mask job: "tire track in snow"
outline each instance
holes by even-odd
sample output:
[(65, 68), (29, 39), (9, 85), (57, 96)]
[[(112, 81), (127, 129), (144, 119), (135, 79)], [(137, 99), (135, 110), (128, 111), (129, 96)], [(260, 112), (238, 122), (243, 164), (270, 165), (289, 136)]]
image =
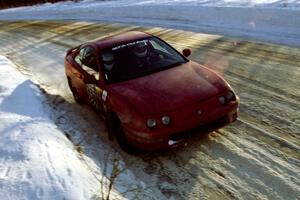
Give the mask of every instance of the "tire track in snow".
[(297, 165), (299, 168), (300, 164), (299, 159), (289, 158), (285, 157), (284, 154), (265, 143), (260, 142), (259, 139), (250, 135), (243, 134), (242, 136), (236, 137), (230, 134), (231, 130), (229, 132), (226, 130), (221, 132), (220, 138), (228, 141), (225, 142), (230, 143), (241, 150), (245, 153), (254, 158), (261, 163), (269, 167), (281, 177), (282, 173), (286, 175), (296, 184), (300, 184), (300, 181), (292, 177), (298, 172)]

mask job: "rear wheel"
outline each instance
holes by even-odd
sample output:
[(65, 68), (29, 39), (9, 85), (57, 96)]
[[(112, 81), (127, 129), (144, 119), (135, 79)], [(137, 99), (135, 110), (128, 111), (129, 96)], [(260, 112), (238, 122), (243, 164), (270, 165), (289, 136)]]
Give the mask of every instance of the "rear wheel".
[(85, 103), (84, 102), (84, 100), (80, 96), (76, 88), (72, 86), (72, 83), (69, 77), (68, 80), (68, 84), (71, 91), (73, 95), (74, 99), (76, 102), (76, 103), (81, 104)]

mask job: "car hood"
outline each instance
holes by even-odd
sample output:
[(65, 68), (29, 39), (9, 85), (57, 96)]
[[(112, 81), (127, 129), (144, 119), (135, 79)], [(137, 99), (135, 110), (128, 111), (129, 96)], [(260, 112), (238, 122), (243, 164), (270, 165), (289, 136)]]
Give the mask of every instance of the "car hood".
[(120, 101), (124, 101), (138, 111), (144, 114), (157, 114), (174, 110), (195, 103), (200, 102), (218, 94), (222, 91), (229, 88), (229, 85), (220, 77), (215, 73), (207, 68), (194, 62), (190, 61), (179, 66), (155, 73), (135, 79), (111, 85), (109, 88), (110, 92), (115, 94), (109, 97), (115, 96)]

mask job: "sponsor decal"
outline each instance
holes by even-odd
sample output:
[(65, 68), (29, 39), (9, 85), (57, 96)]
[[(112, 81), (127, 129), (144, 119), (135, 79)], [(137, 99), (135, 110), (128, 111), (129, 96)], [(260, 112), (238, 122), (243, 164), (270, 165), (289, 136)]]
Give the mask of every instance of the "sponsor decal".
[(148, 40), (139, 40), (141, 41), (137, 41), (125, 44), (120, 45), (112, 48), (112, 51), (118, 50), (124, 48), (131, 46), (133, 46), (140, 43), (144, 43), (144, 44), (148, 42)]
[(105, 89), (102, 93), (102, 99), (105, 103), (107, 96), (108, 95), (106, 90)]
[(100, 94), (102, 93), (103, 95), (102, 89), (98, 87), (93, 84), (87, 84), (86, 86), (87, 88), (88, 102), (94, 107), (98, 110), (100, 110), (101, 106), (102, 106), (101, 99), (102, 96), (104, 96)]

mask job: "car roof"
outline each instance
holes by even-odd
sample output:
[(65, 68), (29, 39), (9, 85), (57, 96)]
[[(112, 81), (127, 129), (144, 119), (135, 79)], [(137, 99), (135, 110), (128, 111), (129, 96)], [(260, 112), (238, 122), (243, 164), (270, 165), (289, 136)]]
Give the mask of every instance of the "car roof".
[(100, 40), (96, 40), (88, 44), (92, 44), (92, 45), (97, 47), (99, 50), (114, 46), (115, 46), (133, 41), (151, 37), (152, 35), (143, 32), (137, 31), (129, 31), (131, 32), (127, 32), (111, 36), (99, 39)]

